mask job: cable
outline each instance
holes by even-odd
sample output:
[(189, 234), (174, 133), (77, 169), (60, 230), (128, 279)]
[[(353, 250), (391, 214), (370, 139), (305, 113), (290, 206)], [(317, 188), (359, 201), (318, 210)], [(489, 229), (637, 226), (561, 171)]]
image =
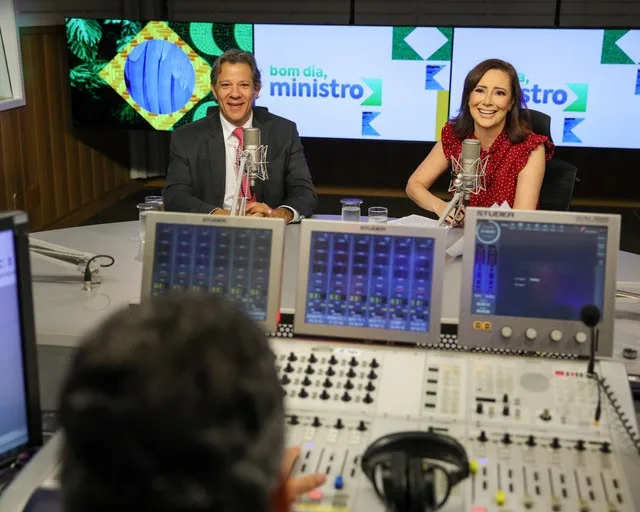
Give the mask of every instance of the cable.
[(115, 262), (115, 260), (112, 256), (108, 255), (99, 255), (101, 254), (93, 256), (87, 261), (84, 272), (84, 289), (91, 289), (91, 283), (92, 281), (90, 265), (93, 261), (99, 258), (106, 258), (111, 260), (108, 264), (99, 264), (103, 268), (112, 266)]
[[(595, 379), (598, 385), (599, 394), (600, 396), (600, 389), (602, 389), (607, 397), (610, 404), (614, 410), (617, 417), (635, 448), (640, 457), (640, 439), (634, 430), (633, 424), (626, 416), (617, 400), (611, 387), (607, 383), (605, 378), (600, 377), (596, 372), (588, 377)], [(595, 413), (599, 413), (600, 403)]]

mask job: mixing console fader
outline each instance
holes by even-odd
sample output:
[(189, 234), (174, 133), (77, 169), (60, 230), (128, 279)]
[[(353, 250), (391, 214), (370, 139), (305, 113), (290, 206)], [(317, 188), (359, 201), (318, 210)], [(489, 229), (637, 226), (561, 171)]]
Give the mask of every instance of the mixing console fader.
[[(533, 359), (324, 342), (276, 339), (272, 339), (287, 410), (287, 444), (301, 446), (301, 455), (294, 468), (294, 474), (325, 473), (328, 477), (323, 487), (304, 496), (295, 504), (295, 511), (383, 511), (384, 507), (361, 469), (361, 455), (372, 442), (387, 433), (416, 430), (438, 432), (454, 437), (465, 447), (470, 461), (471, 476), (456, 486), (442, 510), (471, 512), (510, 511), (633, 512), (640, 510), (639, 493), (628, 486), (640, 471), (640, 458), (604, 392), (600, 422), (594, 422), (598, 398), (597, 383), (586, 375), (586, 362)], [(616, 363), (597, 363), (596, 369), (615, 393), (618, 408), (629, 420), (633, 418), (632, 404), (623, 369)]]

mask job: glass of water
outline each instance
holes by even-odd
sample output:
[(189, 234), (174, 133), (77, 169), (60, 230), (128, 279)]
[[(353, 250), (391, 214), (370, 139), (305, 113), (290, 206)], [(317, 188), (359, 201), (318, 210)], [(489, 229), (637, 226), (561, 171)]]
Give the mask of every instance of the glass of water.
[(160, 211), (164, 211), (164, 203), (163, 196), (146, 196), (145, 199), (145, 203), (149, 203), (156, 204), (159, 206), (158, 210)]
[(160, 211), (160, 206), (156, 203), (147, 202), (143, 203), (139, 203), (137, 206), (139, 213), (139, 236), (142, 242), (146, 241), (145, 240), (146, 234), (146, 218), (147, 214), (151, 211)]
[(368, 223), (386, 223), (388, 219), (388, 208), (384, 207), (375, 206), (368, 209)]
[(362, 200), (357, 198), (345, 198), (340, 201), (342, 206), (341, 215), (342, 221), (360, 222)]

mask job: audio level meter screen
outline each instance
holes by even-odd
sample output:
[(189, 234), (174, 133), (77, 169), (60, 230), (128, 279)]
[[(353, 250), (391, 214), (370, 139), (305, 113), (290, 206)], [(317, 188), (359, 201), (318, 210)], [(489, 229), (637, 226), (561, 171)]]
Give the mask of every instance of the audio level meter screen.
[(327, 232), (312, 232), (307, 290), (305, 321), (309, 324), (318, 324), (336, 326), (363, 327), (400, 331), (429, 332), (435, 239), (431, 238)]
[(475, 250), (473, 271), (472, 314), (552, 319), (557, 320), (580, 320), (580, 311), (585, 305), (594, 304), (603, 312), (607, 241), (607, 227), (582, 225), (511, 221), (478, 220), (476, 228)]
[(151, 295), (155, 296), (168, 291), (183, 290), (208, 292), (228, 298), (241, 304), (254, 320), (266, 321), (269, 290), (269, 276), (271, 261), (272, 231), (267, 229), (241, 228), (179, 224), (158, 223), (156, 227), (152, 276)]

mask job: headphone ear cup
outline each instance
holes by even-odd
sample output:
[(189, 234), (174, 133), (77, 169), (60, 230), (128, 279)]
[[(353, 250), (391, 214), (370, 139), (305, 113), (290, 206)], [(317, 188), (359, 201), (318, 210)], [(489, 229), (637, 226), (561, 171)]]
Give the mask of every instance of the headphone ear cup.
[(395, 512), (406, 512), (408, 509), (408, 502), (407, 497), (408, 493), (407, 476), (407, 457), (405, 453), (399, 452), (393, 452), (390, 457), (390, 470), (386, 472), (383, 478), (383, 488), (388, 508)]
[(428, 512), (436, 509), (433, 472), (429, 470), (425, 471), (423, 468), (423, 462), (421, 458), (410, 458), (408, 464), (409, 506), (407, 510), (411, 512)]

